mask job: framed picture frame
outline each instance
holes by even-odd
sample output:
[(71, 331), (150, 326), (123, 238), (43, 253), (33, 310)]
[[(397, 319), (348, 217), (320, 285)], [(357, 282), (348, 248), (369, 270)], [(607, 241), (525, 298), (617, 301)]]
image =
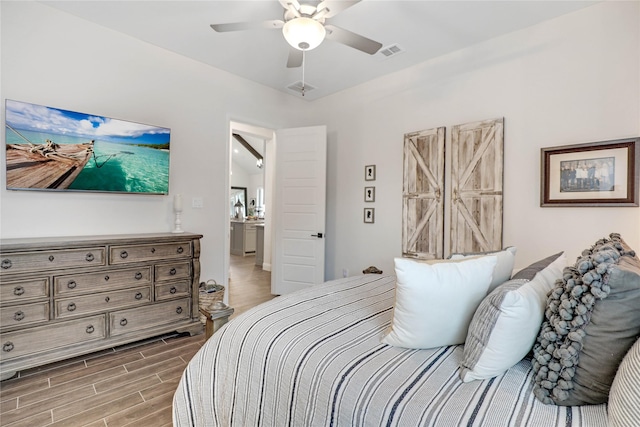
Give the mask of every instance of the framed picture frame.
[(541, 148), (541, 173), (540, 202), (541, 207), (607, 207), (639, 206), (639, 191), (640, 137), (545, 148)]
[(365, 187), (364, 190), (364, 201), (367, 202), (375, 202), (375, 187)]
[(364, 223), (374, 223), (375, 221), (375, 208), (364, 208), (364, 215), (363, 220), (364, 218)]
[(368, 165), (366, 166), (365, 167), (365, 181), (375, 181), (376, 177), (376, 166), (374, 165)]

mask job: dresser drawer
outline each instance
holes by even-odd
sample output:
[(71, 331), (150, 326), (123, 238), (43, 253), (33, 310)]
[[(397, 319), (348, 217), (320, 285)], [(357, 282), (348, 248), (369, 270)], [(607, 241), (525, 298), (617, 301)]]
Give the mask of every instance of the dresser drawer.
[(56, 296), (62, 296), (100, 291), (107, 289), (140, 285), (151, 284), (151, 266), (144, 267), (119, 270), (112, 270), (93, 273), (58, 276), (54, 277), (54, 291)]
[(43, 278), (39, 278), (2, 282), (0, 284), (0, 304), (4, 305), (17, 302), (39, 298), (45, 298), (49, 296), (49, 279), (45, 277)]
[(191, 270), (190, 266), (190, 262), (182, 262), (178, 263), (162, 264), (155, 265), (154, 270), (155, 281), (162, 281), (169, 280), (186, 278), (190, 277)]
[(45, 322), (49, 320), (49, 302), (43, 302), (28, 304), (24, 304), (0, 308), (0, 327), (3, 329), (11, 328), (33, 324), (41, 322)]
[(116, 336), (151, 327), (163, 324), (172, 323), (181, 320), (187, 319), (191, 316), (190, 309), (190, 298), (184, 298), (182, 299), (169, 301), (143, 307), (115, 312), (109, 314), (109, 319), (111, 336)]
[(35, 327), (30, 329), (2, 334), (0, 341), (1, 349), (0, 354), (3, 361), (26, 355), (30, 355), (83, 342), (104, 339), (106, 335), (105, 321), (104, 314), (45, 326)]
[(150, 286), (115, 291), (103, 292), (94, 294), (74, 297), (61, 299), (55, 301), (55, 314), (56, 318), (61, 318), (80, 315), (100, 311), (106, 311), (131, 306), (143, 304), (151, 302), (150, 291)]
[(11, 273), (29, 271), (48, 270), (52, 270), (64, 268), (79, 267), (101, 266), (105, 265), (105, 247), (95, 247), (89, 248), (50, 250), (27, 252), (2, 253), (0, 257), (0, 270), (3, 273)]
[(190, 295), (190, 282), (177, 282), (175, 283), (169, 283), (155, 286), (155, 297), (156, 301), (179, 297), (185, 297)]
[(140, 245), (111, 246), (109, 252), (110, 264), (114, 265), (174, 258), (191, 257), (192, 253), (191, 248), (191, 243), (188, 241), (177, 243), (150, 244)]

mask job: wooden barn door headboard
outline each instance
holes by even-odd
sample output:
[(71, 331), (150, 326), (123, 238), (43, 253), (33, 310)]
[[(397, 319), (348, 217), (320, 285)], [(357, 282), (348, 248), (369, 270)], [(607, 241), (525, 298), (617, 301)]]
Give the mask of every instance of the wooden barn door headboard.
[(422, 259), (440, 259), (444, 257), (445, 217), (446, 212), (450, 213), (449, 253), (466, 252), (480, 252), (502, 249), (503, 189), (503, 164), (504, 118), (453, 126), (451, 134), (451, 170), (446, 172), (451, 175), (451, 195), (446, 204), (444, 191), (445, 175), (445, 127), (404, 134), (403, 216), (402, 247), (403, 256)]
[(442, 258), (444, 247), (444, 165), (445, 127), (441, 127), (404, 135), (404, 142), (403, 213), (403, 256), (424, 259)]
[(463, 252), (478, 252), (502, 249), (503, 191), (503, 118), (453, 126), (451, 138), (451, 183), (452, 189), (451, 202), (450, 253)]

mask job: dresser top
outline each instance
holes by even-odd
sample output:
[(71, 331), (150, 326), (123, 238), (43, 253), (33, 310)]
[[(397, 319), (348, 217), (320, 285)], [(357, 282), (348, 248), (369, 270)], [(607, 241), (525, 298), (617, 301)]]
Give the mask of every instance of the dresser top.
[(173, 233), (168, 232), (164, 233), (150, 233), (128, 234), (104, 235), (68, 236), (35, 237), (25, 238), (20, 238), (0, 239), (0, 250), (4, 251), (30, 249), (34, 247), (43, 248), (49, 248), (79, 246), (112, 244), (139, 244), (146, 243), (150, 241), (157, 242), (169, 242), (173, 241), (199, 239), (203, 237), (201, 234), (187, 233)]

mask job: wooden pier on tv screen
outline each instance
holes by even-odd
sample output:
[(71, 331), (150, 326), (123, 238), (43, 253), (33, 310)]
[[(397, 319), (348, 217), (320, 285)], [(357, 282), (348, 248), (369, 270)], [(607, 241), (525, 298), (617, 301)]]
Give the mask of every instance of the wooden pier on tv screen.
[(50, 140), (43, 144), (7, 144), (6, 148), (7, 176), (7, 189), (67, 189), (89, 160), (93, 152), (93, 141), (82, 144), (56, 144)]

